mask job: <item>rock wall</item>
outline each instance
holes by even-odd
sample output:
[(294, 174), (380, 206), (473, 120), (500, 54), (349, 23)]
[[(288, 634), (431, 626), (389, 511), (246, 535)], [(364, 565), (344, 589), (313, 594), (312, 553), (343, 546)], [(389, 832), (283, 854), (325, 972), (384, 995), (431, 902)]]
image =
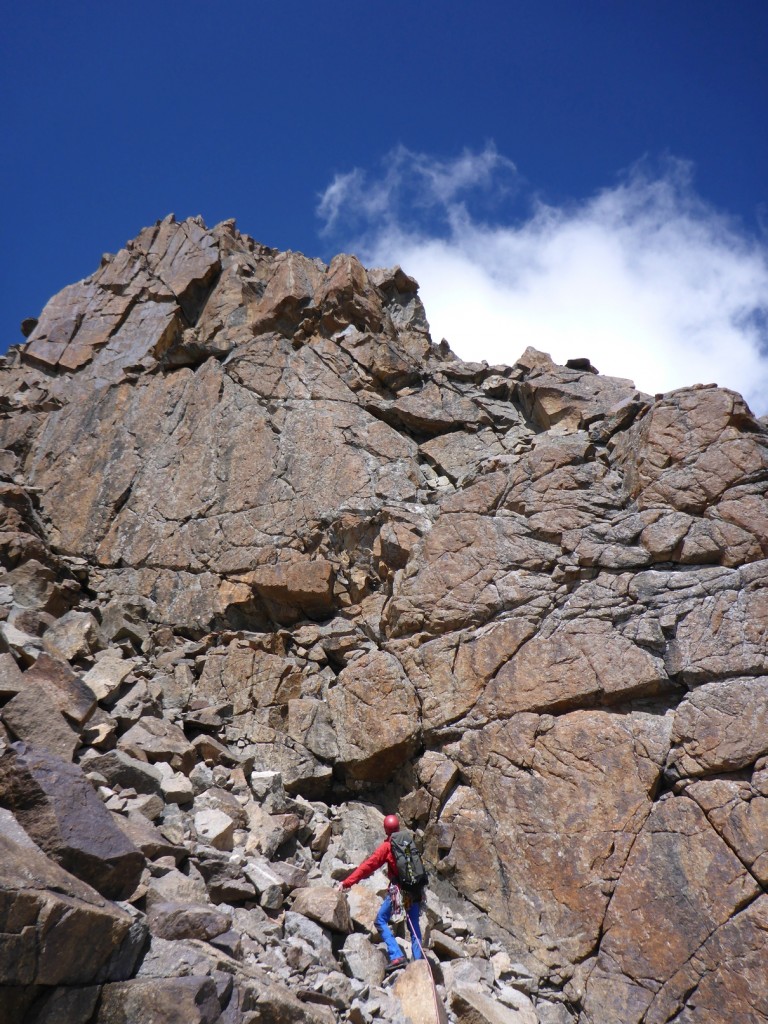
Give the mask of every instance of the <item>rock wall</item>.
[[(13, 1019), (101, 1024), (141, 1018), (142, 1006), (163, 1005), (161, 1021), (419, 1020), (418, 975), (383, 988), (368, 881), (347, 905), (330, 889), (377, 841), (380, 812), (396, 810), (421, 838), (434, 879), (427, 910), (432, 961), (451, 1019), (569, 1024), (737, 1024), (768, 1021), (764, 964), (768, 923), (768, 429), (735, 393), (704, 385), (652, 397), (576, 358), (564, 367), (528, 348), (513, 367), (464, 362), (431, 341), (416, 283), (401, 270), (366, 270), (353, 256), (337, 256), (330, 265), (259, 246), (226, 221), (215, 228), (171, 217), (144, 231), (89, 278), (52, 298), (27, 341), (0, 364), (0, 703), (0, 841), (7, 850), (0, 880), (0, 1002)], [(48, 933), (64, 901), (72, 911), (54, 935), (67, 956), (51, 971)], [(82, 966), (77, 935), (80, 927), (100, 929), (99, 955)]]

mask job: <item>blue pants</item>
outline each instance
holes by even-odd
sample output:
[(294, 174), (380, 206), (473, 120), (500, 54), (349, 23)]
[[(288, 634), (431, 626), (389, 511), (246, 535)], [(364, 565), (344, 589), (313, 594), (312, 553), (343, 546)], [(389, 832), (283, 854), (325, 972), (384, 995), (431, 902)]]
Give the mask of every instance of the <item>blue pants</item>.
[[(389, 894), (383, 902), (376, 917), (376, 926), (384, 941), (390, 961), (400, 958), (404, 955), (390, 927), (390, 921), (392, 913), (392, 901)], [(421, 906), (420, 902), (413, 902), (406, 911), (409, 934), (412, 944), (413, 960), (423, 959), (421, 930), (419, 916)]]

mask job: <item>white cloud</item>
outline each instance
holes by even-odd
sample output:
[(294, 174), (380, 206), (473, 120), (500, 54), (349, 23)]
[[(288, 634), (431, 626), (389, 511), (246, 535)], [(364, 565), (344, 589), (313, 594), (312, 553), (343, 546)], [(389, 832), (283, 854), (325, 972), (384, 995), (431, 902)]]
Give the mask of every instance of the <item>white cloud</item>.
[(412, 151), (401, 145), (389, 152), (383, 162), (384, 168), (378, 178), (370, 179), (358, 167), (347, 173), (337, 174), (320, 198), (318, 213), (324, 222), (323, 232), (365, 230), (370, 227), (379, 233), (385, 225), (392, 230), (401, 219), (413, 220), (414, 214), (441, 208), (448, 213), (459, 208), (458, 203), (462, 193), (484, 191), (503, 194), (516, 179), (514, 163), (499, 154), (490, 142), (480, 153), (474, 153), (465, 149), (459, 157), (447, 160), (436, 159)]
[(329, 233), (360, 254), (366, 265), (400, 264), (418, 280), (435, 340), (445, 337), (461, 358), (512, 363), (529, 344), (550, 353), (557, 362), (587, 355), (602, 373), (632, 378), (641, 389), (653, 393), (696, 383), (717, 383), (741, 392), (758, 415), (768, 411), (768, 251), (700, 199), (692, 188), (688, 165), (673, 160), (656, 176), (637, 169), (622, 183), (580, 203), (559, 208), (534, 200), (525, 218), (508, 224), (477, 219), (468, 209), (479, 196), (487, 200), (520, 187), (513, 164), (489, 146), (481, 152), (439, 162), (400, 147), (387, 158), (385, 172), (373, 179), (358, 169), (336, 177), (323, 195), (318, 209)]

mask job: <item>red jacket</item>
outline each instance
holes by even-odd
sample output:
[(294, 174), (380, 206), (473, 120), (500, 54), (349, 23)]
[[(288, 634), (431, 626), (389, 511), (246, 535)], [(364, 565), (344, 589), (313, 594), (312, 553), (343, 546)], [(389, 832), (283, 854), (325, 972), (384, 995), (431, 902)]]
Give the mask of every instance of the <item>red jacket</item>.
[(389, 881), (397, 881), (398, 877), (395, 859), (392, 851), (389, 837), (387, 837), (372, 854), (359, 865), (341, 884), (342, 888), (346, 889), (371, 875), (378, 869), (386, 864)]

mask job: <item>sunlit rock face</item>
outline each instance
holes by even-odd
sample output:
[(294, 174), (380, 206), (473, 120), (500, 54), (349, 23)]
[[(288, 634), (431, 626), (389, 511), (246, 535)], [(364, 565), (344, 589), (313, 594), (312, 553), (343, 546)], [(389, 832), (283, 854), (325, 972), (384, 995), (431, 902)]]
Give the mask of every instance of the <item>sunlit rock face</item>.
[[(504, 984), (528, 992), (527, 1012), (546, 1024), (743, 1024), (768, 1020), (768, 431), (735, 393), (707, 385), (649, 397), (627, 380), (601, 376), (581, 353), (565, 367), (529, 348), (512, 367), (463, 362), (431, 339), (416, 282), (399, 268), (366, 270), (354, 256), (339, 255), (329, 264), (258, 245), (228, 221), (214, 227), (170, 217), (147, 229), (89, 277), (51, 298), (29, 338), (0, 365), (0, 809), (6, 868), (0, 870), (0, 924), (28, 958), (0, 978), (9, 1014), (40, 1013), (46, 999), (83, 1000), (83, 1024), (110, 1022), (125, 992), (137, 1006), (188, 1004), (195, 1020), (332, 1019), (288, 992), (309, 961), (263, 953), (280, 941), (320, 942), (286, 901), (291, 890), (327, 886), (379, 842), (372, 806), (398, 813), (420, 836), (434, 879), (432, 922), (442, 941), (446, 1002), (470, 981), (504, 1005)], [(84, 875), (25, 826), (42, 818), (42, 798), (18, 796), (17, 759), (46, 759), (64, 762), (56, 784), (69, 793), (88, 773), (123, 831), (130, 882), (115, 877), (117, 855), (96, 850)], [(167, 928), (195, 930), (209, 901), (230, 906), (219, 948), (251, 979), (227, 991), (174, 974)], [(357, 894), (345, 961), (339, 943), (304, 953), (333, 995), (321, 1009), (339, 1013), (366, 999), (327, 979), (359, 970), (382, 982)], [(106, 933), (92, 972), (84, 970), (72, 946), (58, 975), (47, 974), (44, 916), (64, 900)], [(448, 907), (471, 923), (473, 977), (456, 969)], [(248, 903), (280, 916), (281, 935), (246, 934), (234, 908)], [(133, 887), (134, 924), (110, 899)], [(396, 996), (380, 997), (379, 1017), (396, 1021)], [(87, 833), (87, 800), (78, 808), (77, 827)], [(23, 886), (35, 890), (18, 916)], [(140, 967), (147, 929), (154, 945)]]

